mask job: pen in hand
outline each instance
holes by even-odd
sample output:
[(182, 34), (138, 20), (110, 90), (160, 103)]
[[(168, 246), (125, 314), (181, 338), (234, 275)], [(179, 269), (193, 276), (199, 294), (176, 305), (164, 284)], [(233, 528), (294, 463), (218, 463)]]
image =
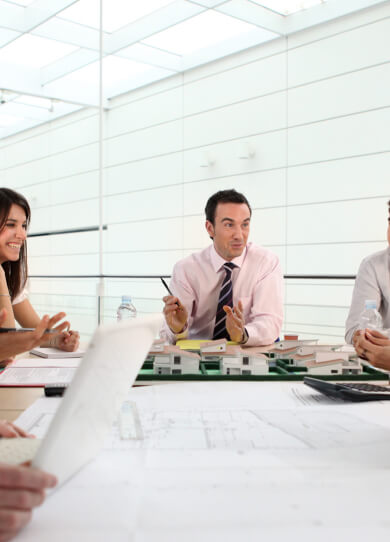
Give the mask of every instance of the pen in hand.
[[(0, 327), (0, 333), (17, 332), (30, 332), (35, 331), (35, 328), (16, 328)], [(46, 328), (45, 333), (56, 333), (56, 330), (52, 329), (47, 329)]]
[[(175, 297), (169, 287), (166, 282), (163, 278), (164, 277), (160, 277), (160, 279), (162, 282), (164, 286), (168, 292), (171, 296)], [(180, 303), (178, 300), (176, 303), (179, 309), (180, 309)]]

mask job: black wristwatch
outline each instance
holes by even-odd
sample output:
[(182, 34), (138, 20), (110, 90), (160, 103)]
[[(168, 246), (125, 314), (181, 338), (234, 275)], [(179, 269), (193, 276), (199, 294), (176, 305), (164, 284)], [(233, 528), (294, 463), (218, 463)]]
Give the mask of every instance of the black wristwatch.
[(240, 344), (244, 344), (248, 341), (249, 337), (248, 333), (246, 329), (247, 328), (244, 328), (244, 332), (242, 340), (238, 343)]

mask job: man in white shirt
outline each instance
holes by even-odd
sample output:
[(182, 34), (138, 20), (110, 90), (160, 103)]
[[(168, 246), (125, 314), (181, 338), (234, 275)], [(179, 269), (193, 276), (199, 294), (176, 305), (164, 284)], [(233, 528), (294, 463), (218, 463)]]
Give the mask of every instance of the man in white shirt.
[(387, 237), (389, 245), (386, 249), (375, 253), (365, 258), (361, 264), (355, 282), (349, 314), (346, 323), (345, 339), (347, 343), (354, 343), (359, 333), (359, 322), (360, 316), (365, 307), (365, 300), (375, 300), (377, 305), (378, 310), (382, 317), (384, 328), (390, 328), (390, 200), (388, 203), (388, 220)]

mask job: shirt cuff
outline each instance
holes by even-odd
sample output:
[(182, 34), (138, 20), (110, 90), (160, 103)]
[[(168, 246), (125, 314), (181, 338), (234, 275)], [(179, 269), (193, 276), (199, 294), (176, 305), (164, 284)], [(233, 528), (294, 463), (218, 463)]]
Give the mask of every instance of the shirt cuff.
[(188, 321), (187, 321), (183, 329), (180, 333), (174, 334), (176, 341), (179, 340), (186, 339), (188, 336)]

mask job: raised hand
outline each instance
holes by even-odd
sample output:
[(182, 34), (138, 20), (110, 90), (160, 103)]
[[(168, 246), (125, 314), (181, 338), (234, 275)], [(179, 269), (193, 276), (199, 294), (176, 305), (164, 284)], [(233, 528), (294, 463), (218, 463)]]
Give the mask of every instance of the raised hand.
[(188, 319), (188, 314), (186, 308), (182, 305), (180, 301), (176, 296), (164, 296), (163, 300), (165, 304), (164, 307), (163, 312), (167, 323), (173, 333), (178, 334), (184, 330)]
[(245, 334), (245, 322), (243, 314), (243, 305), (240, 300), (237, 305), (232, 308), (228, 306), (223, 307), (226, 314), (226, 328), (232, 341), (239, 342), (243, 341)]

